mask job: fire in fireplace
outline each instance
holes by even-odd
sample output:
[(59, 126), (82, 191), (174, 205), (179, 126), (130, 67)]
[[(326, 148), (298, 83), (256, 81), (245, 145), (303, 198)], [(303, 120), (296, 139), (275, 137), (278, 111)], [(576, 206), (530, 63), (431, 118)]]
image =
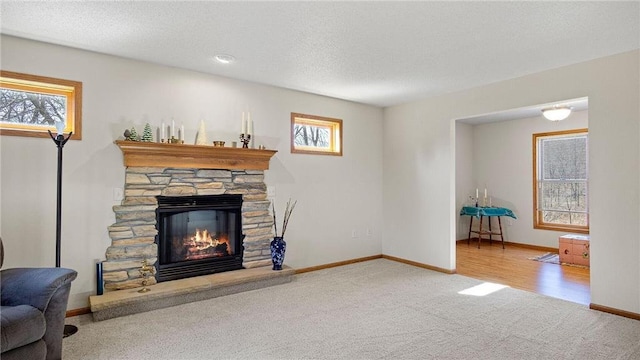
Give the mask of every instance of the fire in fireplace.
[(238, 269), (242, 268), (243, 255), (241, 210), (242, 204), (242, 195), (227, 195), (181, 196), (158, 196), (158, 207), (156, 211), (158, 233), (156, 239), (158, 246), (158, 257), (156, 278), (159, 282)]
[[(214, 234), (210, 233), (207, 229), (196, 229), (195, 232), (187, 237), (174, 237), (172, 240), (172, 260), (175, 261), (201, 259), (216, 256), (220, 257), (223, 256), (234, 255), (229, 243), (228, 236), (225, 232)], [(217, 217), (217, 214), (212, 214), (211, 217)]]

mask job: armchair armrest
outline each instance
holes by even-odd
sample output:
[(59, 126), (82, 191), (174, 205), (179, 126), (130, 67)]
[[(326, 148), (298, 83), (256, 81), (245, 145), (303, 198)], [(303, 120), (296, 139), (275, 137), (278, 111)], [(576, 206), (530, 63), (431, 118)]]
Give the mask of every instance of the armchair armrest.
[(0, 271), (0, 284), (1, 304), (4, 306), (15, 306), (25, 304), (30, 305), (44, 312), (47, 308), (52, 297), (58, 289), (72, 282), (77, 277), (77, 272), (73, 270), (64, 268), (13, 268)]

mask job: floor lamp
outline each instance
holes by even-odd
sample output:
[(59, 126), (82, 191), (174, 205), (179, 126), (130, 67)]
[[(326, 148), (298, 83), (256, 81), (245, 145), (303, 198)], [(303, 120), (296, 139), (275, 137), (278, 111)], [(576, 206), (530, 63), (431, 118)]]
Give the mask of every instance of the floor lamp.
[[(62, 160), (63, 148), (67, 141), (71, 138), (72, 132), (69, 133), (67, 137), (64, 136), (63, 129), (64, 124), (61, 122), (57, 122), (58, 134), (54, 137), (50, 130), (49, 133), (50, 136), (56, 145), (58, 149), (57, 180), (57, 202), (56, 225), (56, 267), (61, 267), (61, 222), (62, 186)], [(67, 337), (75, 334), (79, 329), (73, 325), (64, 325), (63, 337)], [(62, 124), (61, 128), (58, 124)]]

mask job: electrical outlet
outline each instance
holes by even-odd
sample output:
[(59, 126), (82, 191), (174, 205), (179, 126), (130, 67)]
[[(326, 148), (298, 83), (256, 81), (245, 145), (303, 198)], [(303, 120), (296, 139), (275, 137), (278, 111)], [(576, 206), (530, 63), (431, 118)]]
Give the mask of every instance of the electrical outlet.
[(357, 238), (359, 235), (357, 230), (355, 229), (353, 229), (352, 232), (352, 238)]
[(123, 188), (114, 188), (113, 191), (113, 200), (116, 201), (122, 201), (123, 199)]
[(372, 229), (371, 228), (367, 228), (366, 231), (366, 235), (367, 237), (371, 237), (373, 232), (372, 233)]

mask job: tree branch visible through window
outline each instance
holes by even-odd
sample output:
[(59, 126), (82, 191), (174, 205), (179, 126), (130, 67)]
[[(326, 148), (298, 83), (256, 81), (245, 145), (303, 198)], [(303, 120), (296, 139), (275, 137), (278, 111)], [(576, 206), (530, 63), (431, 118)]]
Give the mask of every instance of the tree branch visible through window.
[(81, 140), (82, 96), (82, 83), (80, 82), (5, 71), (0, 71), (0, 134), (5, 135), (39, 137), (49, 137), (48, 130), (56, 131), (56, 123), (64, 123), (64, 133), (73, 132), (72, 139)]
[(292, 113), (291, 118), (292, 133), (291, 146), (292, 153), (321, 154), (342, 156), (342, 120), (304, 114)]
[(541, 229), (589, 233), (588, 203), (588, 136), (587, 129), (579, 129), (549, 133), (533, 134), (533, 146), (534, 220), (534, 228)]

